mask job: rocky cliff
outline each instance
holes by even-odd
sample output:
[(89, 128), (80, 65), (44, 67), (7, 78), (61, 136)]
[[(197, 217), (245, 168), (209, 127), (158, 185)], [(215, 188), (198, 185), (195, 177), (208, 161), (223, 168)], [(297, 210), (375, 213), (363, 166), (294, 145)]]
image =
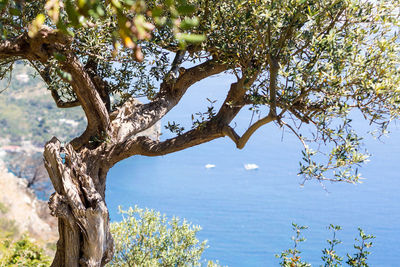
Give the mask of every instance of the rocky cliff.
[(44, 243), (56, 243), (58, 235), (57, 230), (57, 222), (55, 218), (50, 215), (50, 212), (46, 202), (37, 199), (33, 191), (26, 187), (26, 180), (17, 177), (7, 171), (3, 162), (0, 162), (0, 202), (6, 211), (7, 212), (0, 212), (0, 218), (4, 218), (11, 221), (14, 221), (20, 234), (27, 233), (33, 238)]

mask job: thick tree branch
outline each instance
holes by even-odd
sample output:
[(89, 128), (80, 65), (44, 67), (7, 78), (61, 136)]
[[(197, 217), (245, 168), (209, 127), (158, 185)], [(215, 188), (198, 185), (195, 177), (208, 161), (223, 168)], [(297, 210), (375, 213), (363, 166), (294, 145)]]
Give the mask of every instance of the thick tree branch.
[(268, 60), (270, 68), (270, 76), (269, 80), (270, 86), (269, 84), (270, 104), (270, 112), (272, 116), (276, 116), (277, 115), (276, 110), (276, 90), (277, 78), (279, 70), (279, 64), (278, 59), (272, 56), (269, 56)]
[(108, 154), (108, 162), (109, 166), (113, 166), (116, 163), (124, 159), (134, 155), (157, 156), (164, 155), (178, 151), (210, 141), (217, 138), (224, 137), (222, 130), (215, 122), (208, 122), (201, 127), (191, 130), (174, 138), (168, 139), (164, 141), (157, 141), (143, 136), (132, 138), (116, 146), (112, 146)]
[(88, 121), (88, 125), (86, 130), (80, 137), (76, 138), (71, 142), (75, 149), (77, 149), (83, 145), (88, 143), (89, 140), (92, 136), (106, 134), (108, 131), (110, 121), (107, 109), (102, 99), (90, 77), (76, 56), (71, 53), (68, 53), (65, 60), (61, 63), (64, 70), (71, 74), (73, 80), (69, 81), (86, 115)]
[(180, 75), (174, 83), (166, 82), (162, 83), (161, 86), (160, 92), (152, 102), (145, 104), (140, 104), (135, 100), (133, 98), (129, 100), (120, 108), (111, 114), (113, 134), (112, 136), (116, 143), (122, 143), (134, 135), (151, 127), (173, 108), (178, 103), (189, 87), (199, 81), (211, 76), (227, 70), (227, 66), (211, 60), (185, 70), (181, 69)]
[(228, 125), (223, 126), (216, 120), (210, 121), (198, 128), (189, 131), (176, 137), (162, 141), (153, 140), (147, 137), (142, 136), (129, 139), (119, 145), (110, 147), (111, 150), (108, 153), (108, 160), (107, 164), (111, 167), (118, 162), (133, 155), (156, 156), (164, 155), (175, 152), (207, 142), (222, 137), (227, 136), (231, 138), (239, 149), (242, 149), (254, 132), (262, 126), (277, 119), (270, 113), (268, 116), (254, 123), (241, 137)]
[(175, 97), (181, 98), (188, 88), (194, 84), (204, 79), (228, 70), (228, 65), (220, 63), (213, 59), (188, 69), (179, 68), (181, 73), (175, 84), (174, 83), (172, 87), (173, 91)]
[[(237, 114), (244, 105), (245, 95), (247, 89), (256, 80), (257, 72), (253, 75), (249, 77), (245, 76), (236, 83), (233, 83), (226, 99), (219, 112), (215, 118), (196, 129), (187, 132), (174, 138), (163, 141), (163, 142), (151, 140), (150, 138), (140, 137), (127, 139), (117, 145), (112, 147), (108, 154), (110, 167), (117, 162), (133, 155), (157, 156), (172, 153), (180, 150), (207, 142), (217, 138), (229, 135), (225, 131), (226, 127)], [(251, 127), (240, 142), (244, 145), (250, 137), (252, 133), (261, 126), (260, 122)], [(195, 74), (196, 67), (188, 70), (191, 76)], [(237, 106), (227, 104), (232, 100)], [(147, 106), (142, 104), (142, 107)], [(150, 105), (155, 103), (150, 103)]]
[(25, 40), (24, 36), (22, 35), (17, 38), (13, 40), (5, 40), (0, 42), (0, 59), (4, 59), (12, 57), (22, 57), (26, 54), (29, 47)]
[[(243, 76), (235, 83), (231, 83), (230, 89), (224, 102), (216, 116), (216, 120), (218, 120), (221, 125), (229, 125), (229, 124), (239, 112), (246, 103), (247, 102), (246, 95), (247, 90), (250, 88), (257, 78), (259, 72), (258, 70), (254, 70), (252, 66), (245, 70), (242, 70)], [(252, 71), (254, 73), (248, 73)]]
[(90, 56), (89, 57), (84, 67), (86, 71), (90, 77), (96, 88), (100, 96), (106, 107), (108, 112), (111, 110), (111, 102), (109, 93), (110, 91), (110, 86), (107, 81), (101, 78), (98, 74), (98, 63), (97, 61), (94, 57)]
[(217, 138), (223, 137), (224, 136), (221, 130), (217, 128), (212, 130), (205, 128), (207, 129), (195, 129), (188, 132), (184, 134), (171, 139), (166, 140), (162, 142), (152, 140), (148, 138), (139, 137), (138, 143), (139, 147), (138, 154), (148, 156), (157, 156), (164, 155), (175, 152), (204, 143), (208, 142)]

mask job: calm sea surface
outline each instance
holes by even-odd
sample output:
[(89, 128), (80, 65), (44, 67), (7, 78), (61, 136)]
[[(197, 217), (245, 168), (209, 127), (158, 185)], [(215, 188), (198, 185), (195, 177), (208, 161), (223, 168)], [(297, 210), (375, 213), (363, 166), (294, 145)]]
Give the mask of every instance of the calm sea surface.
[[(373, 156), (370, 162), (363, 166), (360, 171), (366, 179), (362, 184), (355, 185), (325, 183), (328, 192), (315, 182), (307, 182), (304, 187), (300, 187), (301, 178), (296, 175), (298, 171), (298, 163), (301, 157), (301, 144), (296, 138), (273, 125), (268, 125), (255, 134), (244, 150), (238, 150), (228, 138), (221, 139), (173, 154), (157, 158), (134, 157), (119, 163), (109, 172), (106, 197), (112, 220), (120, 220), (118, 204), (125, 208), (136, 205), (157, 210), (170, 216), (174, 215), (200, 225), (203, 229), (198, 236), (201, 241), (207, 238), (209, 247), (204, 254), (205, 259), (219, 260), (222, 265), (237, 266), (277, 266), (280, 261), (273, 256), (292, 246), (291, 222), (303, 225), (309, 225), (309, 229), (304, 231), (307, 241), (300, 245), (303, 258), (316, 266), (320, 264), (321, 250), (327, 246), (326, 239), (331, 238), (331, 234), (326, 228), (331, 223), (343, 226), (337, 237), (344, 242), (337, 249), (338, 253), (345, 257), (345, 251), (353, 253), (354, 238), (358, 235), (357, 227), (362, 227), (366, 232), (376, 235), (369, 262), (371, 266), (399, 266), (400, 244), (400, 176), (399, 172), (400, 158), (400, 128), (395, 126), (390, 136), (379, 141), (367, 136), (365, 142), (367, 148)], [(166, 120), (186, 120), (183, 124), (187, 126), (190, 122), (190, 115), (198, 111), (204, 111), (208, 103), (206, 97), (217, 101), (215, 105), (219, 107), (228, 86), (229, 78), (219, 78), (209, 80), (196, 86), (183, 100), (183, 105), (174, 109)], [(249, 125), (249, 113), (245, 111), (237, 120), (239, 131)], [(243, 165), (248, 163), (253, 163), (259, 166), (258, 170), (246, 171)], [(361, 130), (367, 130), (367, 124), (358, 123)], [(216, 168), (206, 169), (205, 164), (215, 164)], [(170, 137), (165, 132), (162, 137)]]

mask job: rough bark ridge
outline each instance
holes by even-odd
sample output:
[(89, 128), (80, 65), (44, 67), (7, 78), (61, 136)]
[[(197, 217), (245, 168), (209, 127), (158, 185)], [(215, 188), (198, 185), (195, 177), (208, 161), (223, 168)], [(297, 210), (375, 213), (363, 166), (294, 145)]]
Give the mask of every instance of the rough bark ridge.
[[(111, 260), (113, 249), (113, 241), (109, 229), (109, 217), (104, 198), (104, 192), (99, 192), (95, 185), (95, 175), (89, 176), (87, 172), (87, 162), (82, 162), (81, 156), (76, 152), (70, 144), (63, 148), (59, 142), (55, 137), (46, 144), (44, 153), (45, 165), (56, 191), (50, 198), (49, 205), (53, 216), (57, 216), (59, 220), (59, 233), (60, 237), (57, 246), (57, 251), (52, 266), (98, 266), (102, 266), (106, 263)], [(90, 164), (96, 164), (94, 161)]]

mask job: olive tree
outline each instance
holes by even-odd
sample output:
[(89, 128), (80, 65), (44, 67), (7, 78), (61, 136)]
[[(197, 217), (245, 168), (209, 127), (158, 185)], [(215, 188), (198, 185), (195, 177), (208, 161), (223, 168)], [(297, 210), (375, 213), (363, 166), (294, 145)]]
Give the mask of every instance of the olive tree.
[[(23, 60), (33, 66), (46, 84), (59, 108), (82, 107), (87, 119), (87, 126), (83, 134), (63, 145), (55, 136), (44, 147), (45, 164), (56, 192), (50, 198), (49, 205), (53, 215), (58, 217), (59, 239), (53, 266), (103, 266), (112, 259), (113, 243), (109, 228), (109, 216), (105, 201), (105, 187), (107, 174), (110, 168), (123, 159), (137, 155), (158, 156), (175, 152), (219, 138), (229, 137), (239, 149), (244, 147), (254, 132), (264, 125), (271, 123), (291, 130), (304, 145), (303, 158), (299, 173), (307, 179), (353, 182), (358, 182), (359, 175), (355, 166), (365, 161), (367, 157), (360, 148), (361, 140), (351, 128), (351, 110), (358, 109), (367, 120), (385, 130), (389, 122), (398, 116), (400, 99), (399, 38), (399, 0), (373, 1), (349, 0), (254, 0), (250, 1), (228, 0), (223, 1), (193, 0), (188, 1), (156, 0), (141, 1), (57, 0), (41, 1), (1, 0), (0, 5), (2, 38), (0, 42), (1, 75), (5, 77), (16, 60)], [(192, 85), (217, 74), (230, 74), (236, 76), (236, 81), (226, 85), (228, 94), (217, 110), (211, 108), (195, 120), (191, 129), (184, 129), (175, 122), (166, 126), (177, 135), (167, 140), (154, 140), (138, 134), (151, 127), (174, 108)], [(243, 108), (252, 108), (262, 115), (242, 133), (237, 133), (231, 123)], [(148, 100), (141, 104), (134, 99), (139, 96), (146, 96)], [(321, 142), (331, 151), (319, 150)]]

